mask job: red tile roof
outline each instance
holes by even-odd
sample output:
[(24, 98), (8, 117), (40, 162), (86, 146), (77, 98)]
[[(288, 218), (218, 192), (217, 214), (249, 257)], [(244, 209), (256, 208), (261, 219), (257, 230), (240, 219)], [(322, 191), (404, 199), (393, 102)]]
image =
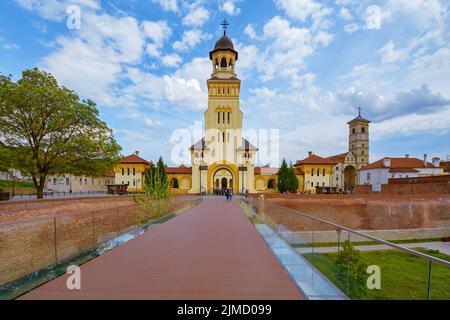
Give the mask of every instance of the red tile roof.
[(385, 168), (394, 169), (406, 169), (429, 168), (433, 168), (433, 165), (429, 162), (427, 162), (427, 166), (425, 166), (424, 161), (416, 158), (387, 158), (391, 160), (391, 164), (389, 168), (384, 165), (384, 159), (381, 159), (373, 163), (366, 166), (362, 169), (360, 170), (379, 169)]
[(331, 160), (327, 158), (323, 158), (319, 156), (315, 155), (311, 155), (305, 159), (297, 162), (294, 166), (298, 166), (308, 164), (315, 164), (319, 165), (321, 164), (328, 165), (333, 165), (339, 163), (334, 160)]
[(408, 173), (418, 173), (419, 171), (419, 170), (412, 168), (392, 168), (394, 169), (390, 169), (389, 172), (394, 173), (403, 173), (401, 172)]
[(450, 172), (450, 161), (442, 161), (440, 165), (441, 165), (442, 169), (443, 167), (445, 172)]
[(192, 174), (192, 169), (191, 167), (187, 167), (183, 165), (179, 166), (181, 167), (166, 167), (166, 173), (169, 174)]
[(107, 177), (111, 177), (109, 178), (114, 177), (115, 177), (115, 173), (112, 171), (108, 171), (110, 172), (107, 172), (105, 176)]
[(122, 158), (122, 159), (120, 163), (123, 164), (143, 164), (147, 165), (150, 163), (147, 161), (135, 154), (133, 154)]
[(328, 159), (332, 161), (337, 163), (341, 163), (345, 162), (345, 160), (348, 154), (348, 152), (346, 153), (344, 153), (332, 156), (327, 158)]

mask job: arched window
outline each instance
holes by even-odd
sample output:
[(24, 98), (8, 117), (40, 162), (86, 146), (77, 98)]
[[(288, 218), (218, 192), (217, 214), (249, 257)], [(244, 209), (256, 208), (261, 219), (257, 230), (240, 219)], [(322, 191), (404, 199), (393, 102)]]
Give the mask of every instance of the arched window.
[(275, 189), (275, 181), (274, 179), (270, 179), (268, 182), (268, 189)]
[(365, 133), (365, 127), (362, 127), (362, 133)]
[(222, 133), (223, 142), (227, 142), (225, 140), (225, 132)]
[(311, 170), (311, 176), (314, 176), (315, 172), (313, 167)]
[(179, 189), (179, 183), (177, 179), (175, 178), (173, 178), (170, 183), (170, 187), (174, 189)]
[(230, 124), (230, 112), (228, 112), (228, 124)]
[(222, 113), (223, 117), (223, 122), (225, 125), (225, 112)]
[(355, 134), (356, 133), (356, 129), (354, 128), (353, 127), (352, 133)]
[(323, 176), (326, 176), (326, 171), (327, 170), (323, 169)]
[(320, 176), (320, 169), (317, 169), (317, 176)]
[(130, 168), (127, 168), (127, 174), (129, 177), (130, 173)]
[(218, 124), (220, 124), (220, 112), (217, 113), (218, 117)]
[(136, 174), (136, 170), (137, 169), (133, 168), (133, 176), (137, 175)]
[[(126, 175), (125, 174), (125, 170), (126, 169), (122, 168), (122, 176)], [(81, 180), (81, 179), (80, 178), (80, 180)]]
[(227, 62), (225, 58), (222, 58), (221, 61), (221, 68), (226, 68), (227, 66)]

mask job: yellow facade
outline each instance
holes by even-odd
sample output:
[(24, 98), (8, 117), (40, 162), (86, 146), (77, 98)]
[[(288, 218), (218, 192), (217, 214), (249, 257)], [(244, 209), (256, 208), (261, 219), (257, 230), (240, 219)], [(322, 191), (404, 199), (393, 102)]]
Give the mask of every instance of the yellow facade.
[(314, 194), (316, 193), (316, 187), (328, 187), (332, 185), (333, 167), (335, 166), (332, 164), (303, 164), (296, 166), (297, 171), (303, 172), (297, 174), (299, 182), (299, 192), (304, 192)]
[(119, 163), (115, 168), (115, 184), (124, 184), (129, 186), (127, 191), (134, 192), (143, 192), (144, 190), (145, 176), (145, 172), (149, 165), (138, 163)]

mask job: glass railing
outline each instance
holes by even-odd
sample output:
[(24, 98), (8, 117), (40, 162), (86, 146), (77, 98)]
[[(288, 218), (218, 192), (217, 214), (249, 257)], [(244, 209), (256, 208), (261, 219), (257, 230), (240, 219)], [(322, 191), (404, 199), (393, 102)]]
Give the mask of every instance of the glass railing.
[[(164, 205), (143, 206), (138, 202), (129, 205), (105, 209), (66, 214), (59, 214), (54, 216), (16, 222), (0, 224), (0, 299), (12, 299), (66, 272), (66, 267), (72, 264), (80, 265), (125, 242), (130, 240), (146, 231), (153, 226), (157, 225), (198, 204), (202, 199), (192, 196), (175, 197)], [(157, 217), (148, 211), (158, 207), (159, 211)]]
[[(295, 250), (301, 259), (296, 262), (299, 270), (301, 265), (301, 260), (306, 260), (310, 266), (322, 275), (349, 299), (364, 300), (450, 300), (450, 256), (440, 252), (427, 249), (426, 246), (421, 247), (420, 242), (416, 247), (410, 248), (383, 240), (367, 234), (284, 207), (253, 197), (243, 200), (245, 205), (251, 208), (254, 213), (253, 221), (259, 229), (263, 228), (260, 223), (268, 227), (278, 236), (280, 249), (283, 244)], [(306, 290), (320, 285), (313, 279), (303, 279)], [(287, 269), (293, 268), (291, 261), (287, 261)], [(317, 297), (321, 299), (327, 298), (326, 294), (321, 294)], [(311, 276), (304, 272), (302, 276), (307, 278)], [(315, 293), (321, 290), (316, 288)], [(315, 298), (313, 293), (310, 298)]]

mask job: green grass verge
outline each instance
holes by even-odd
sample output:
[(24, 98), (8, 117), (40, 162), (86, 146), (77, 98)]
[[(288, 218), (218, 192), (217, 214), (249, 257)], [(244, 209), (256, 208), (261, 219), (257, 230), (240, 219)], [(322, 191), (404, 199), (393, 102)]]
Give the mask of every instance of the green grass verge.
[[(17, 182), (17, 181), (14, 183), (15, 187), (22, 188), (33, 188), (34, 190), (34, 186), (33, 183), (23, 182)], [(13, 183), (12, 181), (0, 180), (0, 188), (11, 188), (13, 187)]]
[[(369, 266), (374, 265), (379, 266), (381, 270), (381, 290), (365, 290), (365, 295), (358, 296), (352, 292), (352, 281), (348, 281), (350, 285), (347, 289), (346, 281), (339, 280), (339, 274), (346, 271), (335, 263), (337, 255), (336, 253), (318, 254), (305, 254), (304, 257), (309, 261), (330, 280), (345, 293), (349, 292), (349, 297), (353, 299), (376, 300), (426, 300), (428, 288), (428, 270), (429, 262), (422, 258), (406, 253), (395, 250), (382, 251), (360, 252), (362, 261)], [(431, 300), (450, 300), (450, 269), (439, 264), (433, 263), (432, 272)], [(418, 249), (418, 251), (434, 256), (443, 260), (450, 261), (450, 257), (437, 251)]]

